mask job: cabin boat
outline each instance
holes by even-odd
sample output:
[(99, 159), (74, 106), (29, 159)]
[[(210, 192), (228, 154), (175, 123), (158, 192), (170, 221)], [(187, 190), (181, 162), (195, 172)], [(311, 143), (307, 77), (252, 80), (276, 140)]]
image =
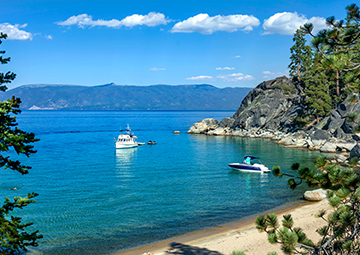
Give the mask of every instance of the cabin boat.
[(139, 143), (135, 140), (137, 140), (137, 137), (131, 133), (131, 129), (130, 129), (129, 125), (127, 125), (127, 129), (123, 131), (124, 130), (119, 130), (124, 133), (122, 133), (120, 134), (115, 142), (116, 149), (122, 149), (138, 147)]
[(245, 158), (244, 156), (244, 161), (241, 163), (232, 163), (228, 164), (233, 170), (247, 172), (252, 172), (265, 173), (272, 172), (265, 165), (261, 163), (260, 158), (251, 156), (246, 156)]

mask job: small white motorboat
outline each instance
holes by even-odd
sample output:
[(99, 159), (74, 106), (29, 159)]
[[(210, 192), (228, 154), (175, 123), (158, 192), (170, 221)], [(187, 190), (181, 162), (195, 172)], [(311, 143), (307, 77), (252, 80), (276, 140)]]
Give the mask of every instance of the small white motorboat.
[(127, 129), (125, 131), (121, 130), (119, 131), (124, 132), (120, 134), (115, 142), (116, 149), (122, 149), (138, 147), (139, 143), (135, 140), (137, 140), (137, 137), (131, 133), (131, 129), (130, 129), (129, 125), (127, 125)]
[(237, 171), (252, 172), (265, 173), (272, 172), (265, 165), (261, 163), (260, 159), (257, 157), (250, 156), (246, 156), (245, 158), (244, 156), (244, 161), (241, 163), (232, 163), (228, 164), (232, 169)]

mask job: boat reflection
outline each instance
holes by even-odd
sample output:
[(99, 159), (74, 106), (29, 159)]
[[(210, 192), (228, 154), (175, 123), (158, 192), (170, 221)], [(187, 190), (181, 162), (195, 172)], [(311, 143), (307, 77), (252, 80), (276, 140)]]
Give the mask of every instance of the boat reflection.
[(118, 150), (115, 151), (116, 159), (116, 164), (117, 168), (119, 166), (129, 165), (132, 161), (137, 150), (136, 146), (135, 148), (130, 148), (126, 149)]

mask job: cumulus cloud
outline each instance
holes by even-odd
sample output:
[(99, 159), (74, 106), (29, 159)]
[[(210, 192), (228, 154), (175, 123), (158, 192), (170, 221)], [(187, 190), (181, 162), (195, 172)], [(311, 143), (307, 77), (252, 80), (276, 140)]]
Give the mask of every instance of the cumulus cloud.
[(217, 78), (227, 81), (234, 82), (246, 80), (254, 80), (255, 78), (251, 75), (246, 75), (242, 73), (231, 73), (233, 74), (223, 75), (218, 75)]
[(0, 32), (1, 32), (8, 35), (7, 39), (12, 40), (32, 40), (33, 36), (32, 34), (23, 30), (19, 29), (20, 28), (24, 28), (28, 25), (27, 24), (21, 25), (17, 24), (13, 25), (8, 23), (3, 23), (1, 24), (0, 25)]
[(281, 13), (277, 13), (272, 16), (268, 19), (264, 20), (263, 27), (264, 30), (263, 35), (270, 34), (276, 34), (274, 33), (285, 35), (293, 35), (296, 30), (301, 26), (302, 26), (306, 23), (312, 23), (314, 26), (314, 34), (321, 30), (329, 27), (326, 24), (326, 19), (321, 17), (313, 17), (308, 19), (303, 15), (296, 12), (292, 13), (288, 12), (283, 12)]
[(186, 78), (188, 80), (206, 80), (214, 78), (211, 76), (201, 75), (199, 76), (198, 76)]
[(233, 70), (236, 68), (232, 67), (217, 67), (216, 70)]
[(151, 71), (164, 71), (167, 69), (163, 68), (159, 68), (153, 67), (155, 68), (150, 68)]
[(197, 16), (191, 17), (186, 20), (176, 23), (171, 30), (172, 33), (189, 33), (198, 32), (204, 34), (211, 34), (217, 31), (235, 32), (240, 29), (246, 31), (252, 31), (253, 27), (260, 26), (260, 21), (256, 17), (247, 15), (230, 15), (226, 16), (218, 15), (211, 17), (207, 14), (198, 14)]
[(263, 74), (263, 78), (269, 79), (271, 78), (275, 78), (281, 76), (287, 75), (287, 73), (285, 72), (276, 72), (264, 71), (262, 72)]
[(125, 18), (121, 20), (114, 19), (108, 20), (104, 20), (100, 19), (96, 20), (93, 20), (93, 17), (87, 14), (83, 14), (75, 16), (71, 16), (71, 17), (64, 21), (55, 22), (57, 24), (63, 26), (67, 26), (76, 25), (81, 28), (88, 26), (94, 27), (95, 26), (103, 26), (113, 28), (118, 28), (123, 26), (131, 28), (138, 25), (144, 25), (152, 27), (159, 25), (164, 25), (171, 21), (166, 19), (164, 14), (160, 13), (151, 12), (145, 15), (134, 14)]
[(50, 35), (48, 35), (47, 34), (46, 39), (52, 40), (54, 38)]

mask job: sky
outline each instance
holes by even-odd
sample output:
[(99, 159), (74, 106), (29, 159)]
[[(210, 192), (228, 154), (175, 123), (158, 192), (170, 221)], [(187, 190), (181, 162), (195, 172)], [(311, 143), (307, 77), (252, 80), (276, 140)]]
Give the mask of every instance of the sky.
[(357, 2), (344, 0), (283, 0), (224, 0), (218, 1), (174, 0), (61, 0), (0, 0), (0, 32), (8, 34), (8, 38), (1, 43), (0, 50), (6, 50), (5, 57), (11, 57), (11, 62), (6, 65), (0, 65), (0, 72), (13, 71), (18, 77), (7, 87), (11, 88), (29, 84), (59, 84), (92, 86), (113, 83), (120, 85), (150, 85), (165, 84), (172, 85), (195, 84), (210, 84), (220, 88), (229, 87), (255, 87), (263, 81), (288, 74), (290, 52), (294, 31), (305, 23), (313, 23), (316, 32), (327, 27), (325, 21), (327, 17), (334, 16), (337, 20), (346, 18), (345, 6)]

